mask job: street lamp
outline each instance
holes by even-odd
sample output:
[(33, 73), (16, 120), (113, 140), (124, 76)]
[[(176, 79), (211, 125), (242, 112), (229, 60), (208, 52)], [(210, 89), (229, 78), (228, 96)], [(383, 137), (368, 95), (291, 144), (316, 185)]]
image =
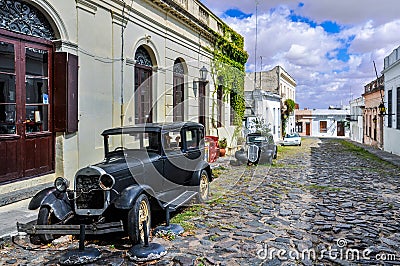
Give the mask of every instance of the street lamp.
[(206, 81), (208, 73), (208, 71), (205, 67), (204, 65), (199, 71), (200, 75), (200, 80), (202, 81)]
[(205, 84), (203, 83), (207, 83), (207, 79), (208, 71), (204, 65), (199, 71), (199, 76), (198, 80), (194, 80), (193, 83), (193, 91), (195, 98), (197, 97), (197, 93), (201, 84), (199, 83)]
[(383, 102), (379, 104), (378, 108), (380, 115), (384, 115), (386, 113), (386, 109), (384, 103)]

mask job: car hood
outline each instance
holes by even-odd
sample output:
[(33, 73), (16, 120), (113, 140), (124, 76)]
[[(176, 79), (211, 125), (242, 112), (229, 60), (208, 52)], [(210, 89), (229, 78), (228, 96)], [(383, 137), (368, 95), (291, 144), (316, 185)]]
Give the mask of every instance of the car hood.
[(159, 154), (151, 153), (144, 151), (128, 151), (123, 154), (121, 153), (106, 158), (101, 162), (95, 165), (93, 165), (103, 169), (107, 173), (111, 174), (123, 171), (130, 171), (132, 174), (144, 172), (144, 165), (149, 164), (153, 162), (161, 157)]

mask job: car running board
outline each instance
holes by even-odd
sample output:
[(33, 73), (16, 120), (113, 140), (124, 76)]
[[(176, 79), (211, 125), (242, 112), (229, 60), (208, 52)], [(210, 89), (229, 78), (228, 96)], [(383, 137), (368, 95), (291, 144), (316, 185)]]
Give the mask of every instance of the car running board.
[(174, 211), (189, 201), (199, 193), (195, 191), (185, 191), (177, 197), (171, 201), (164, 204), (163, 203), (163, 207), (164, 209), (168, 208), (170, 211)]
[(189, 201), (199, 193), (195, 191), (185, 191), (177, 197), (171, 201), (164, 204), (163, 207), (165, 209), (166, 213), (166, 225), (167, 227), (170, 226), (170, 212), (173, 211), (177, 211), (175, 210), (182, 206)]

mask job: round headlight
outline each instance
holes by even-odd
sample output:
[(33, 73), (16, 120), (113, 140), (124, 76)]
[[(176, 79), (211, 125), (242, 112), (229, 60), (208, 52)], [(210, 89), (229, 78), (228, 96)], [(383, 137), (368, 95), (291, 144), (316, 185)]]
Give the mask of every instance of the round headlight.
[(58, 179), (57, 177), (54, 183), (54, 187), (60, 192), (65, 192), (69, 186), (69, 181), (66, 179), (62, 177), (58, 177)]
[(115, 181), (114, 177), (108, 174), (102, 174), (99, 179), (99, 183), (100, 187), (104, 190), (111, 190), (115, 183)]

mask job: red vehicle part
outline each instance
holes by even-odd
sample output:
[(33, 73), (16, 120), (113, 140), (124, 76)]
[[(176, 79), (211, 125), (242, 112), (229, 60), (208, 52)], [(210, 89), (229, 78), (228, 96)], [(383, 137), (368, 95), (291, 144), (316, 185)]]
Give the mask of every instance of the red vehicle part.
[(208, 162), (214, 162), (218, 159), (219, 155), (218, 137), (214, 136), (206, 136), (205, 138), (205, 142), (208, 143)]

